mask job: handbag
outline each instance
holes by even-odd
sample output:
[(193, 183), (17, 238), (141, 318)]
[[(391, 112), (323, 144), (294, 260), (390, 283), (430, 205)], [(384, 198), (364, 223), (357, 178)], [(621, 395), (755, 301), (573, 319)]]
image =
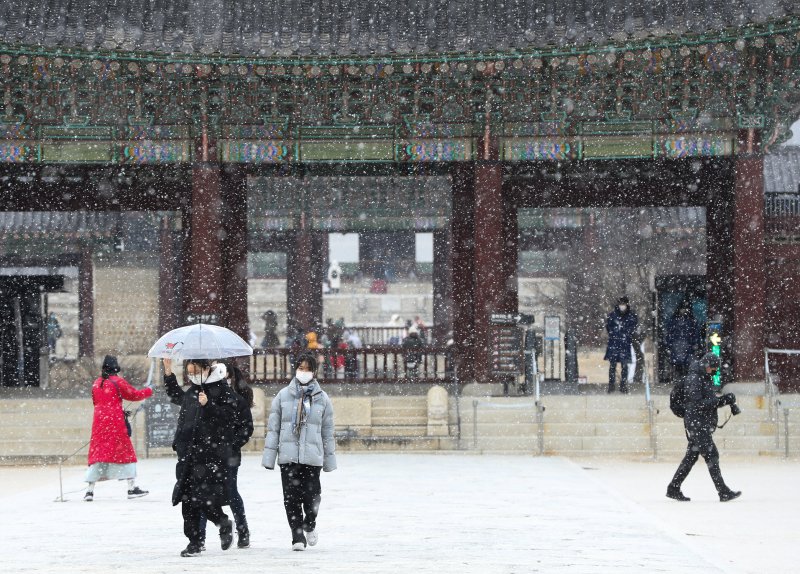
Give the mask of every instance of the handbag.
[(123, 413), (128, 437), (132, 436), (132, 426), (129, 419), (132, 413), (128, 410), (124, 410)]

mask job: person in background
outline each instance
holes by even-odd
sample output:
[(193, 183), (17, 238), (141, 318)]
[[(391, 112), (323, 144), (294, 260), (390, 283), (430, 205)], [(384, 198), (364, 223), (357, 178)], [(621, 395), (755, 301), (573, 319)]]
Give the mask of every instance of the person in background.
[(406, 375), (409, 378), (416, 379), (418, 375), (424, 344), (415, 325), (408, 327), (408, 333), (401, 343), (403, 349), (403, 353)]
[(331, 294), (338, 294), (341, 287), (341, 280), (342, 270), (339, 264), (336, 260), (333, 260), (330, 265), (327, 272), (327, 278)]
[[(250, 387), (244, 374), (232, 360), (224, 361), (227, 372), (227, 380), (237, 397), (236, 410), (234, 417), (230, 422), (228, 433), (231, 438), (232, 453), (227, 462), (226, 486), (230, 502), (230, 506), (235, 522), (238, 540), (236, 545), (241, 549), (250, 547), (250, 533), (245, 513), (244, 503), (238, 489), (238, 471), (241, 464), (241, 450), (249, 441), (254, 429), (251, 409), (254, 404), (253, 391)], [(206, 526), (207, 521), (204, 515), (201, 521), (201, 549), (205, 542)]]
[(631, 351), (632, 337), (638, 325), (638, 320), (637, 316), (630, 307), (628, 297), (623, 296), (618, 301), (614, 309), (606, 318), (606, 328), (608, 335), (608, 343), (604, 359), (609, 361), (609, 381), (608, 392), (612, 393), (615, 389), (616, 367), (619, 362), (621, 366), (620, 381), (620, 392), (627, 393), (628, 371), (628, 365), (631, 360)]
[(171, 359), (163, 359), (164, 377), (167, 393), (173, 403), (181, 406), (172, 448), (178, 456), (176, 467), (176, 483), (172, 497), (173, 505), (181, 504), (184, 533), (189, 540), (187, 547), (179, 554), (183, 557), (199, 556), (204, 546), (201, 531), (201, 522), (204, 516), (218, 526), (222, 550), (227, 550), (233, 542), (233, 523), (222, 510), (222, 506), (229, 504), (226, 478), (229, 462), (234, 455), (230, 430), (237, 411), (238, 398), (227, 382), (227, 370), (224, 364), (207, 359), (190, 359), (185, 362), (184, 370), (191, 384), (187, 390), (182, 389), (173, 373)]
[(420, 316), (415, 316), (414, 320), (414, 324), (418, 330), (419, 336), (423, 343), (426, 344), (428, 339), (428, 328), (424, 321), (422, 320)]
[(58, 339), (62, 337), (63, 333), (58, 320), (54, 312), (50, 312), (47, 317), (46, 330), (49, 353), (52, 355), (56, 355), (56, 348)]
[(280, 346), (280, 342), (277, 333), (278, 321), (277, 314), (272, 310), (268, 310), (260, 316), (264, 322), (264, 330), (265, 334), (261, 344), (261, 348), (276, 348)]
[(701, 329), (694, 317), (690, 304), (685, 301), (678, 308), (675, 313), (670, 319), (666, 326), (665, 343), (669, 352), (670, 359), (673, 369), (673, 380), (685, 376), (688, 372), (691, 363), (702, 347), (702, 340)]
[(388, 330), (387, 345), (399, 345), (404, 337), (405, 335), (405, 323), (399, 314), (393, 314), (385, 326), (389, 328)]
[(295, 376), (276, 396), (272, 402), (261, 466), (273, 470), (277, 461), (281, 471), (284, 505), (292, 537), (292, 551), (303, 551), (307, 545), (315, 546), (319, 540), (316, 525), (321, 499), (320, 471), (330, 472), (337, 468), (335, 455), (334, 418), (332, 403), (315, 378), (317, 359), (312, 353), (300, 355)]
[(309, 331), (306, 335), (305, 338), (307, 342), (306, 345), (306, 349), (311, 350), (318, 350), (324, 347), (318, 342), (317, 337), (317, 333), (313, 331)]
[(106, 355), (101, 368), (101, 376), (94, 381), (92, 388), (92, 398), (94, 409), (91, 438), (89, 446), (88, 461), (89, 467), (85, 477), (88, 487), (83, 499), (89, 503), (94, 500), (94, 489), (96, 482), (106, 480), (128, 480), (128, 499), (139, 498), (149, 493), (135, 485), (137, 459), (133, 445), (129, 436), (122, 404), (123, 400), (140, 401), (152, 396), (153, 392), (149, 387), (138, 390), (133, 387), (123, 378), (118, 375), (120, 368), (117, 358), (111, 355)]

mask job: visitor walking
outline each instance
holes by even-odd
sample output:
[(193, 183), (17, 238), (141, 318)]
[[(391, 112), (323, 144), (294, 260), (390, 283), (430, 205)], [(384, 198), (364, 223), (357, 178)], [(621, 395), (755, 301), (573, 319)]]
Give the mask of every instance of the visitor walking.
[(276, 459), (281, 471), (284, 505), (292, 537), (292, 549), (296, 551), (305, 550), (307, 544), (313, 546), (318, 542), (316, 523), (321, 500), (320, 470), (328, 472), (336, 469), (334, 430), (334, 417), (332, 403), (315, 378), (317, 360), (313, 354), (307, 353), (298, 357), (297, 370), (293, 379), (276, 396), (272, 402), (262, 463), (265, 468), (274, 470)]
[(142, 489), (135, 484), (137, 458), (130, 437), (130, 431), (123, 408), (122, 400), (140, 401), (152, 396), (153, 392), (149, 387), (137, 390), (118, 374), (120, 370), (117, 358), (111, 355), (106, 355), (101, 368), (101, 376), (94, 381), (92, 388), (92, 399), (94, 406), (94, 411), (88, 457), (89, 466), (85, 478), (88, 486), (83, 500), (90, 502), (94, 500), (94, 489), (97, 482), (107, 480), (128, 480), (128, 499), (138, 498), (147, 495), (148, 491)]
[(719, 465), (719, 452), (713, 440), (713, 432), (717, 429), (718, 417), (717, 409), (730, 404), (733, 410), (736, 399), (734, 393), (728, 393), (718, 397), (714, 391), (712, 375), (720, 368), (720, 358), (709, 351), (701, 359), (693, 362), (684, 381), (684, 425), (688, 443), (686, 453), (668, 487), (666, 496), (679, 501), (691, 500), (682, 493), (681, 486), (700, 456), (704, 458), (720, 500), (724, 502), (732, 500), (740, 496), (741, 492), (730, 489), (724, 482)]
[(221, 508), (229, 503), (227, 484), (228, 463), (234, 454), (230, 434), (230, 428), (237, 411), (238, 399), (226, 381), (227, 370), (224, 364), (204, 359), (188, 359), (183, 369), (192, 385), (187, 390), (181, 388), (172, 369), (172, 359), (163, 359), (166, 390), (172, 402), (181, 406), (172, 448), (177, 454), (176, 476), (177, 480), (172, 497), (173, 505), (181, 504), (184, 524), (184, 533), (190, 542), (180, 555), (184, 557), (198, 556), (203, 548), (201, 521), (204, 516), (218, 526), (222, 549), (227, 550), (233, 542), (233, 524)]
[[(236, 395), (237, 400), (235, 416), (230, 420), (229, 435), (231, 439), (232, 453), (227, 462), (226, 485), (238, 538), (237, 543), (238, 548), (250, 548), (250, 533), (245, 513), (244, 503), (238, 488), (238, 471), (241, 464), (241, 450), (249, 441), (254, 429), (251, 409), (254, 403), (253, 391), (250, 387), (244, 374), (233, 361), (226, 361), (227, 380)], [(204, 544), (206, 531), (206, 519), (204, 515), (201, 521), (201, 548)]]

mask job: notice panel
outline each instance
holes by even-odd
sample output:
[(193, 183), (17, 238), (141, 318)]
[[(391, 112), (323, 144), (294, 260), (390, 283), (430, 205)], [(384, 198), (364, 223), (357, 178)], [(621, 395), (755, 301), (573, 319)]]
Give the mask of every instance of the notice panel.
[(490, 368), (493, 375), (515, 375), (523, 372), (523, 355), (522, 340), (523, 331), (515, 325), (502, 325), (492, 324), (489, 332)]

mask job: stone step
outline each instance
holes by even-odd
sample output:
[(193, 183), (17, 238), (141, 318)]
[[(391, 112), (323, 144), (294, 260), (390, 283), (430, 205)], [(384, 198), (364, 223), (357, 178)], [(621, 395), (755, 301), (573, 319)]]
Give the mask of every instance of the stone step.
[(405, 425), (389, 425), (387, 426), (373, 426), (371, 436), (376, 437), (407, 436), (426, 436), (427, 432), (427, 426)]
[[(88, 442), (90, 436), (86, 435), (85, 439), (65, 440), (53, 440), (44, 438), (30, 439), (24, 441), (14, 440), (0, 439), (0, 458), (4, 457), (25, 456), (55, 456), (64, 457), (70, 455)], [(87, 449), (82, 449), (70, 460), (85, 460)]]
[(373, 411), (376, 409), (381, 409), (400, 408), (405, 409), (410, 408), (427, 409), (427, 397), (421, 396), (410, 397), (398, 396), (387, 396), (383, 397), (372, 397), (372, 405)]
[(455, 447), (452, 439), (442, 439), (434, 437), (402, 436), (385, 436), (383, 437), (377, 437), (355, 438), (337, 445), (337, 449), (343, 451), (364, 451), (387, 452), (420, 451), (437, 451), (442, 449), (451, 450)]
[(52, 440), (81, 440), (84, 436), (87, 441), (91, 432), (90, 427), (84, 426), (75, 427), (37, 426), (24, 426), (20, 425), (8, 426), (4, 424), (0, 426), (0, 434), (5, 441)]
[(403, 407), (399, 406), (383, 407), (372, 407), (372, 419), (374, 420), (386, 417), (427, 417), (427, 405), (423, 408), (412, 406)]
[(372, 427), (383, 426), (401, 425), (412, 426), (426, 426), (428, 421), (427, 416), (373, 416), (372, 423)]

